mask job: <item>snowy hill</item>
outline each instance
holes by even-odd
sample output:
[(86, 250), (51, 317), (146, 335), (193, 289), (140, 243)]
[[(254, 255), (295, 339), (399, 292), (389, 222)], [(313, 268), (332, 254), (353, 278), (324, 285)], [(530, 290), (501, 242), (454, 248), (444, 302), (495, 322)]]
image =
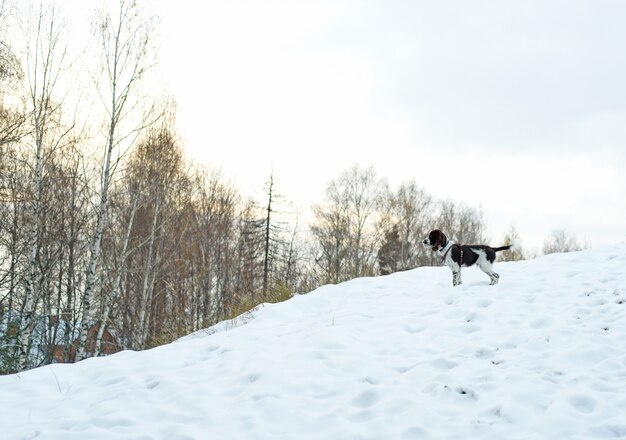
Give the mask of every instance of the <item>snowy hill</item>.
[(594, 250), (549, 256), (525, 262), (495, 264), (501, 284), (489, 287), (486, 275), (474, 268), (464, 269), (464, 284), (453, 289), (448, 268), (422, 268), (385, 277), (355, 280), (336, 286), (325, 286), (307, 295), (257, 310), (253, 318), (230, 330), (196, 333), (174, 343), (144, 352), (127, 352), (70, 365), (52, 365), (16, 375), (0, 377), (1, 439), (500, 439), (585, 439), (626, 437), (626, 255), (623, 244)]

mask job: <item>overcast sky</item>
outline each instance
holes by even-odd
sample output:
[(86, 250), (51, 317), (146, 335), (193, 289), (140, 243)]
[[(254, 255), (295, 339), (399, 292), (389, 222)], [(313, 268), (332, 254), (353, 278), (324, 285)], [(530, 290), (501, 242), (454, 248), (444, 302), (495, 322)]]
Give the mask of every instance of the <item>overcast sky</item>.
[(526, 247), (538, 249), (553, 229), (564, 228), (592, 246), (626, 239), (626, 25), (626, 2), (616, 1), (367, 1), (228, 0), (188, 1), (154, 0), (150, 3), (161, 17), (161, 65), (170, 91), (178, 103), (178, 124), (189, 158), (209, 166), (221, 168), (247, 194), (257, 194), (273, 169), (278, 189), (304, 211), (322, 198), (327, 182), (353, 164), (372, 165), (394, 185), (412, 179), (433, 195), (484, 208), (493, 245), (498, 243), (511, 224), (517, 228)]

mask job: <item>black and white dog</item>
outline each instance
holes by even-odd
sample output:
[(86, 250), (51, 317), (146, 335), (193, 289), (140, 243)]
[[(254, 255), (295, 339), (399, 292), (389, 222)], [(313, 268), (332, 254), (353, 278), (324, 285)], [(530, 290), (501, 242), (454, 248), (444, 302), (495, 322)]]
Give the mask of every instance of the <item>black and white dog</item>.
[(490, 277), (491, 285), (497, 284), (499, 279), (499, 275), (493, 271), (493, 264), (496, 258), (496, 252), (510, 249), (513, 245), (497, 247), (496, 248), (484, 245), (462, 245), (456, 244), (452, 241), (447, 239), (446, 235), (441, 230), (433, 230), (423, 242), (423, 245), (429, 247), (441, 257), (443, 262), (450, 268), (453, 274), (453, 286), (461, 285), (461, 267), (468, 267), (475, 264)]

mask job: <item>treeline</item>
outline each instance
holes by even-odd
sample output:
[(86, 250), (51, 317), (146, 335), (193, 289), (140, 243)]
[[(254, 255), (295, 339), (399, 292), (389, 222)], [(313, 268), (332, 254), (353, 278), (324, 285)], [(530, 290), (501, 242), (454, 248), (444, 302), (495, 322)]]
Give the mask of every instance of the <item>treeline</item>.
[(437, 202), (411, 182), (392, 192), (373, 169), (351, 168), (328, 185), (325, 200), (314, 207), (311, 228), (299, 227), (277, 193), (270, 175), (263, 200), (249, 200), (218, 173), (195, 168), (183, 157), (170, 105), (159, 105), (149, 99), (143, 86), (156, 57), (150, 41), (154, 22), (131, 1), (121, 1), (115, 11), (98, 10), (93, 26), (98, 56), (84, 96), (98, 96), (94, 110), (82, 113), (68, 97), (70, 71), (64, 23), (54, 7), (31, 7), (26, 15), (4, 0), (0, 5), (1, 29), (8, 33), (12, 19), (20, 21), (24, 46), (14, 50), (5, 32), (0, 45), (0, 256), (0, 371), (11, 372), (53, 362), (70, 362), (127, 348), (139, 350), (174, 340), (183, 335), (236, 316), (262, 302), (284, 300), (296, 292), (305, 293), (322, 284), (387, 273), (433, 263), (432, 256), (418, 244), (434, 221), (462, 240), (480, 241), (485, 231), (481, 212), (449, 202)]
[[(392, 191), (372, 168), (352, 167), (329, 184), (325, 199), (314, 207), (311, 228), (299, 227), (278, 194), (272, 177), (268, 179), (263, 200), (248, 200), (218, 173), (190, 167), (171, 128), (160, 125), (148, 129), (120, 164), (109, 189), (105, 225), (101, 239), (101, 253), (94, 270), (90, 264), (98, 221), (99, 186), (76, 142), (48, 154), (42, 161), (40, 194), (36, 195), (35, 174), (30, 165), (37, 159), (18, 142), (5, 145), (3, 159), (2, 189), (0, 208), (0, 248), (3, 258), (0, 268), (0, 358), (4, 373), (53, 362), (71, 362), (80, 358), (81, 331), (85, 331), (85, 356), (108, 354), (123, 348), (139, 350), (152, 347), (243, 313), (259, 303), (281, 301), (297, 293), (305, 293), (325, 283), (336, 283), (356, 277), (384, 274), (439, 262), (420, 243), (432, 224), (438, 224), (463, 241), (484, 241), (484, 220), (478, 210), (434, 199), (411, 182)], [(85, 307), (87, 284), (91, 269), (96, 273), (89, 305)]]
[[(97, 97), (88, 111), (80, 111), (75, 100), (68, 100), (72, 69), (63, 42), (68, 40), (62, 18), (53, 7), (31, 7), (27, 14), (0, 0), (0, 373), (14, 372), (53, 362), (69, 362), (126, 349), (140, 350), (158, 345), (248, 311), (259, 303), (280, 301), (327, 283), (336, 283), (362, 276), (376, 276), (440, 262), (420, 243), (434, 224), (462, 243), (486, 242), (485, 218), (479, 209), (433, 198), (412, 181), (391, 189), (373, 168), (351, 167), (328, 184), (323, 200), (313, 206), (311, 215), (303, 225), (280, 195), (273, 175), (268, 176), (262, 199), (248, 199), (220, 173), (195, 166), (185, 158), (176, 132), (173, 103), (159, 104), (145, 91), (156, 57), (151, 39), (155, 23), (132, 1), (121, 0), (115, 11), (97, 11), (94, 21), (94, 61), (83, 95)], [(13, 46), (8, 34), (20, 28), (24, 46)], [(510, 260), (524, 258), (520, 252), (507, 255)], [(514, 229), (507, 240), (517, 240)]]

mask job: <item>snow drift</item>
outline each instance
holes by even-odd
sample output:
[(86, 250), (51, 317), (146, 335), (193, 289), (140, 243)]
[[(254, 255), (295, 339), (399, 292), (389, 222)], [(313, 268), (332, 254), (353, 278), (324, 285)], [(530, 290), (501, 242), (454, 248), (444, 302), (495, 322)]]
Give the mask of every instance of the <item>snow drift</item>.
[(501, 284), (489, 287), (486, 275), (472, 268), (464, 270), (464, 285), (452, 289), (448, 268), (423, 268), (383, 277), (355, 280), (335, 286), (327, 286), (281, 304), (262, 307), (252, 318), (229, 330), (225, 325), (146, 352), (126, 352), (69, 365), (58, 364), (0, 378), (0, 423), (3, 439), (535, 439), (585, 439), (626, 437), (626, 255), (623, 244), (594, 250), (550, 256), (518, 263), (496, 263)]

